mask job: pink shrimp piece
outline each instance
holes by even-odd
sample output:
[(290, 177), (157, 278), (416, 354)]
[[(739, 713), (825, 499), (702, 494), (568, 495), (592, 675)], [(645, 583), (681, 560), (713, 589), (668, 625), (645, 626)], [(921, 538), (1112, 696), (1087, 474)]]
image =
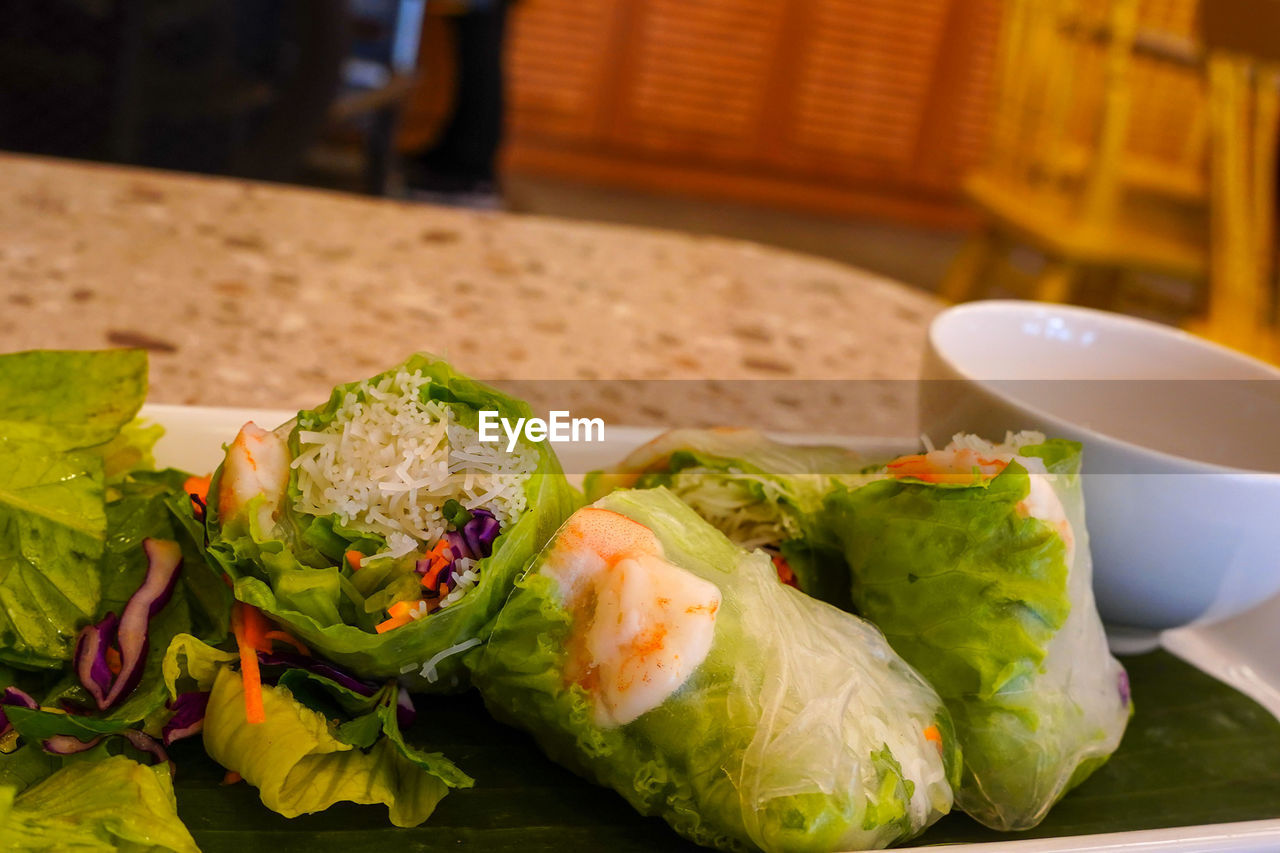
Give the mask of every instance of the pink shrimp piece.
[(646, 527), (616, 512), (590, 507), (576, 513), (561, 530), (541, 571), (557, 581), (564, 605), (574, 615), (565, 679), (591, 695), (599, 725), (624, 725), (657, 706), (681, 686), (709, 654), (721, 598), (720, 590), (713, 584), (665, 560), (660, 540)]
[(256, 498), (261, 497), (257, 518), (261, 530), (270, 531), (287, 490), (290, 467), (290, 455), (286, 442), (276, 433), (262, 429), (252, 422), (247, 422), (227, 450), (218, 493), (218, 510), (223, 523), (247, 520), (248, 505)]
[(949, 448), (897, 458), (887, 465), (888, 472), (898, 479), (916, 479), (926, 483), (972, 485), (979, 484), (998, 475), (1008, 464), (1006, 460), (987, 458), (968, 448), (954, 449)]

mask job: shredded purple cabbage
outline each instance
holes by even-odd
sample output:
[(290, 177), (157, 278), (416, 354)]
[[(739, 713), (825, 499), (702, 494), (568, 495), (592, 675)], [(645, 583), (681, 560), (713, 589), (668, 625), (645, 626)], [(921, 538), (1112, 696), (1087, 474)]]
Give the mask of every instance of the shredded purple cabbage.
[(162, 738), (164, 746), (169, 746), (176, 741), (197, 734), (202, 730), (210, 693), (193, 691), (181, 694), (166, 706), (174, 713), (162, 728)]
[(101, 735), (84, 742), (72, 735), (54, 735), (42, 741), (42, 747), (47, 752), (58, 755), (69, 755), (86, 751), (98, 745), (105, 736)]
[(400, 729), (406, 729), (412, 725), (416, 719), (417, 714), (415, 706), (407, 690), (400, 686), (397, 691), (397, 703), (396, 712), (397, 722)]
[(278, 666), (303, 669), (328, 679), (363, 696), (373, 696), (379, 688), (361, 680), (331, 664), (295, 653), (283, 652), (260, 652), (258, 658), (261, 666)]
[[(374, 696), (381, 686), (360, 680), (350, 674), (331, 664), (295, 653), (286, 652), (280, 653), (257, 652), (260, 665), (264, 667), (279, 667), (303, 669), (328, 679), (361, 695), (369, 697)], [(398, 725), (403, 729), (412, 725), (416, 718), (417, 713), (413, 702), (407, 691), (400, 687), (397, 692), (397, 703), (396, 712)]]
[(106, 696), (110, 691), (114, 677), (110, 670), (106, 655), (108, 650), (115, 647), (120, 620), (113, 613), (109, 613), (96, 625), (86, 626), (78, 636), (73, 658), (78, 678), (100, 708), (105, 707)]
[(105, 738), (116, 736), (124, 737), (138, 750), (148, 753), (154, 757), (153, 765), (169, 762), (167, 754), (160, 744), (142, 731), (135, 729), (127, 729), (107, 735), (100, 735), (85, 742), (71, 735), (54, 735), (42, 741), (42, 748), (47, 752), (58, 755), (71, 755), (87, 751), (101, 743)]
[(475, 555), (463, 534), (458, 531), (447, 531), (446, 537), (450, 544), (450, 548), (454, 560), (463, 558), (470, 559), (475, 559)]
[[(470, 510), (471, 517), (460, 529), (447, 531), (444, 537), (449, 544), (448, 553), (449, 561), (439, 574), (433, 592), (443, 596), (454, 583), (456, 561), (460, 559), (480, 560), (491, 556), (494, 542), (499, 534), (499, 523), (491, 511), (481, 508)], [(425, 557), (416, 561), (415, 570), (422, 576), (430, 571), (434, 558)]]
[(1121, 669), (1117, 678), (1117, 686), (1122, 705), (1126, 707), (1130, 704), (1131, 696), (1131, 691), (1129, 679), (1126, 671)]
[(38, 708), (38, 704), (30, 695), (18, 688), (9, 685), (0, 694), (0, 736), (6, 735), (12, 730), (12, 725), (3, 710), (3, 706), (16, 706), (34, 710)]
[(490, 510), (479, 508), (472, 511), (472, 519), (464, 525), (461, 532), (471, 553), (471, 559), (477, 559), (486, 558), (492, 554), (493, 544), (499, 534), (499, 524)]
[(155, 757), (153, 764), (169, 763), (172, 774), (174, 768), (161, 744), (140, 730), (134, 729), (127, 729), (117, 733), (127, 739), (138, 750), (149, 753)]
[[(127, 602), (119, 618), (110, 613), (96, 625), (87, 626), (79, 634), (73, 660), (80, 682), (93, 698), (100, 710), (106, 710), (128, 695), (141, 680), (148, 651), (149, 621), (166, 605), (173, 593), (182, 565), (182, 554), (178, 542), (147, 538), (142, 543), (148, 562), (147, 571), (142, 584)], [(120, 672), (112, 675), (107, 660), (107, 652), (114, 648), (120, 655)]]

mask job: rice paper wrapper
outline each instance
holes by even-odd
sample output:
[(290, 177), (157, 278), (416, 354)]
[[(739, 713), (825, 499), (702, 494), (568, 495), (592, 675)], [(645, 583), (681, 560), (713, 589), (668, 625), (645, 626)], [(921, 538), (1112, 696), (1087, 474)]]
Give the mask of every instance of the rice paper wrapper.
[(871, 481), (868, 460), (848, 449), (831, 446), (782, 444), (753, 429), (714, 428), (710, 429), (678, 429), (663, 434), (632, 452), (616, 466), (587, 474), (584, 486), (587, 501), (596, 500), (615, 489), (666, 487), (740, 546), (749, 549), (765, 546), (776, 547), (786, 559), (801, 591), (849, 610), (849, 576), (838, 543), (826, 529), (822, 510), (825, 497), (839, 486), (859, 486)]
[[(832, 495), (827, 504), (833, 528), (839, 531), (853, 577), (853, 601), (859, 612), (883, 629), (893, 647), (937, 688), (953, 715), (965, 762), (956, 804), (983, 824), (1001, 831), (1035, 827), (1062, 796), (1103, 764), (1119, 745), (1132, 710), (1125, 670), (1110, 653), (1092, 592), (1092, 569), (1080, 479), (1081, 447), (1078, 443), (1055, 440), (1021, 447), (1005, 470), (984, 484), (968, 486), (887, 480)], [(1053, 503), (1045, 484), (1060, 503), (1068, 528), (1028, 514), (1028, 505)]]
[[(363, 606), (371, 598), (361, 593), (349, 568), (344, 567), (343, 552), (373, 542), (359, 531), (345, 527), (336, 516), (318, 517), (295, 510), (300, 493), (297, 470), (291, 472), (287, 498), (271, 525), (262, 525), (255, 511), (224, 525), (218, 503), (223, 466), (214, 474), (207, 516), (210, 554), (235, 581), (235, 597), (257, 607), (316, 652), (365, 679), (396, 677), (414, 692), (454, 692), (467, 687), (461, 652), (483, 635), (510, 592), (517, 576), (580, 502), (549, 443), (528, 443), (521, 439), (521, 445), (536, 454), (536, 468), (523, 487), (527, 507), (495, 540), (492, 555), (477, 562), (479, 581), (456, 603), (379, 635), (374, 625), (385, 618), (385, 607)], [(496, 410), (502, 418), (529, 418), (534, 414), (526, 403), (464, 376), (434, 356), (418, 354), (402, 365), (405, 372), (419, 371), (430, 380), (420, 391), (421, 399), (439, 401), (451, 410), (457, 424), (477, 430), (480, 410)], [(276, 434), (287, 435), (291, 454), (298, 455), (300, 430), (321, 430), (331, 422), (347, 394), (358, 392), (362, 383), (354, 382), (335, 388), (328, 402), (316, 409), (300, 412), (296, 420), (281, 426)], [(367, 381), (374, 384), (402, 369), (396, 367)], [(413, 588), (417, 580), (406, 571), (401, 581)], [(423, 665), (433, 661), (432, 680), (424, 676)]]
[(678, 832), (696, 842), (728, 850), (817, 851), (879, 847), (913, 837), (950, 809), (960, 763), (950, 719), (937, 694), (894, 652), (874, 626), (781, 584), (767, 555), (739, 549), (665, 489), (614, 492), (594, 504), (640, 523), (656, 534), (666, 561), (717, 588), (721, 597), (708, 653), (685, 680), (658, 705), (621, 724), (600, 721), (596, 694), (570, 673), (574, 647), (580, 648), (592, 617), (563, 605), (566, 592), (546, 570), (549, 555), (571, 536), (572, 519), (519, 581), (486, 646), (469, 657), (474, 679), (494, 717), (530, 731), (550, 757), (584, 776), (616, 790), (644, 815), (660, 815)]

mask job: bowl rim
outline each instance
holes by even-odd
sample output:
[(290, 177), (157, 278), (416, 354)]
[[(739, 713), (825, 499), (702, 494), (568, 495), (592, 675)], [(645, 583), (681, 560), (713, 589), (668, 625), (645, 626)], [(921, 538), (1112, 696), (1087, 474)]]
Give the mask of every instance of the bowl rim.
[(942, 325), (958, 315), (988, 313), (1008, 315), (1048, 312), (1068, 313), (1122, 326), (1129, 326), (1211, 352), (1217, 356), (1265, 374), (1252, 381), (1280, 381), (1280, 369), (1246, 354), (1181, 329), (1141, 318), (1083, 306), (1008, 299), (992, 299), (975, 301), (946, 307), (931, 320), (927, 336), (928, 349), (962, 381), (971, 382), (993, 397), (1020, 410), (1045, 423), (1077, 433), (1091, 442), (1109, 444), (1113, 449), (1132, 452), (1156, 462), (1190, 468), (1199, 472), (1238, 475), (1280, 481), (1280, 472), (1246, 468), (1201, 460), (1153, 448), (1088, 427), (1047, 411), (999, 389), (994, 380), (980, 378), (960, 368), (952, 356), (941, 347), (937, 339)]

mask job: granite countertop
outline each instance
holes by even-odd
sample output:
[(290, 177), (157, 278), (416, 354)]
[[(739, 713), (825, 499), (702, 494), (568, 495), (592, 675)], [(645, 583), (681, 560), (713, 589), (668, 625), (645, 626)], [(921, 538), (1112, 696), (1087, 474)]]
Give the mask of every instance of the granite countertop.
[[(927, 323), (942, 304), (921, 292), (836, 263), (744, 242), (502, 213), (480, 213), (255, 183), (0, 154), (0, 349), (142, 346), (150, 351), (153, 402), (229, 406), (307, 407), (326, 397), (332, 385), (372, 374), (421, 349), (447, 356), (462, 371), (487, 380), (563, 380), (519, 384), (536, 408), (562, 408), (620, 423), (683, 425), (724, 422), (823, 432), (913, 435), (915, 391), (910, 382), (798, 382), (794, 380), (911, 380), (917, 375)], [(700, 381), (621, 383), (601, 379)]]

